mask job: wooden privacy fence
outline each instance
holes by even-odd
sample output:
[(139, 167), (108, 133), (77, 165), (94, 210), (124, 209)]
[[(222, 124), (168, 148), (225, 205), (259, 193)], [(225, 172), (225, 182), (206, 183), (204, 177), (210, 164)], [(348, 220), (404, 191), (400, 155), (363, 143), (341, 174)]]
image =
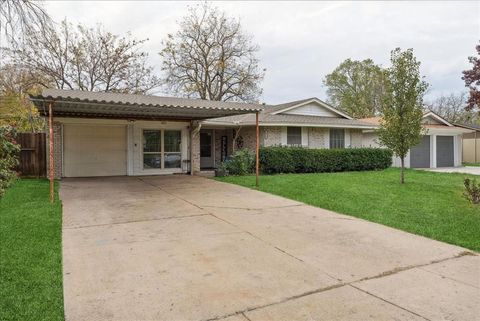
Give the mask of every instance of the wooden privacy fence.
[(20, 144), (21, 148), (18, 171), (21, 176), (27, 176), (46, 177), (46, 133), (19, 133), (16, 140)]
[(476, 137), (478, 138), (464, 138), (463, 141), (463, 162), (470, 163), (479, 163), (480, 161), (480, 137)]

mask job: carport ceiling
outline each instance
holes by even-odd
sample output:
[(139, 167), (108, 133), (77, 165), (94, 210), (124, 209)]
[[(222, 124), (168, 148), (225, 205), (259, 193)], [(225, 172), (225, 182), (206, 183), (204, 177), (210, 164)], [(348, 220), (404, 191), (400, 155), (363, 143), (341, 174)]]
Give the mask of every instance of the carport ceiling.
[(230, 116), (257, 112), (263, 110), (262, 105), (233, 102), (207, 101), (209, 100), (164, 97), (145, 95), (93, 92), (73, 90), (45, 89), (41, 95), (31, 95), (30, 98), (38, 109), (41, 115), (48, 116), (48, 105), (51, 101), (54, 116), (61, 117), (113, 118), (130, 119), (164, 119), (187, 120), (200, 120), (218, 117)]

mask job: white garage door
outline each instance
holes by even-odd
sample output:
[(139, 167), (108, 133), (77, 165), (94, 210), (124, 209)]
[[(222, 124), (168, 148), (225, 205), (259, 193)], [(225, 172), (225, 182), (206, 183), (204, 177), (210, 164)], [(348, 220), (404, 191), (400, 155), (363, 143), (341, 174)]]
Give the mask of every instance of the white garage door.
[(113, 176), (121, 175), (126, 175), (127, 162), (126, 141), (126, 126), (103, 126), (81, 125), (64, 125), (64, 138), (63, 142), (64, 150), (64, 173), (65, 177)]

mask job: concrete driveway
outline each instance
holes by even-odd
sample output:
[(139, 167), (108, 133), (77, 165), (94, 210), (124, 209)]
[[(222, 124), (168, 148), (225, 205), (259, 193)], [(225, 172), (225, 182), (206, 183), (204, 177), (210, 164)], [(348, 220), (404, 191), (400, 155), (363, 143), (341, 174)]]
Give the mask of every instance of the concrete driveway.
[(182, 320), (275, 321), (314, 320), (480, 320), (480, 257), (461, 248), (264, 193), (199, 177), (181, 176), (137, 177), (126, 177), (89, 179), (66, 179), (61, 182), (61, 197), (63, 201), (63, 248), (65, 311), (67, 321), (78, 320)]

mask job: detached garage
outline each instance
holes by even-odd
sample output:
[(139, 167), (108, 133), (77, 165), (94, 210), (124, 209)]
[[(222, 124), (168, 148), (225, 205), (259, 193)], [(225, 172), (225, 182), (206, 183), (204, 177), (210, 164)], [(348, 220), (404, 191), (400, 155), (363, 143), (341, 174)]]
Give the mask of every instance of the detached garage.
[[(424, 168), (453, 167), (462, 165), (462, 134), (473, 132), (472, 130), (458, 126), (452, 124), (433, 112), (429, 111), (424, 114), (422, 121), (425, 134), (421, 139), (418, 145), (411, 148), (405, 159), (405, 166), (413, 168)], [(374, 142), (373, 146), (380, 146), (378, 142), (378, 137), (375, 131), (364, 131), (363, 136), (363, 146), (372, 146), (371, 140)], [(361, 119), (362, 121), (379, 126), (382, 118), (379, 117)], [(394, 157), (392, 162), (394, 167), (401, 167), (401, 162), (398, 157)]]
[(407, 163), (407, 167), (418, 168), (426, 168), (449, 167), (461, 166), (462, 162), (462, 137), (463, 133), (467, 132), (465, 128), (459, 127), (454, 125), (432, 112), (428, 112), (423, 117), (423, 125), (426, 130), (426, 135), (422, 137), (421, 142), (416, 146), (411, 148)]

